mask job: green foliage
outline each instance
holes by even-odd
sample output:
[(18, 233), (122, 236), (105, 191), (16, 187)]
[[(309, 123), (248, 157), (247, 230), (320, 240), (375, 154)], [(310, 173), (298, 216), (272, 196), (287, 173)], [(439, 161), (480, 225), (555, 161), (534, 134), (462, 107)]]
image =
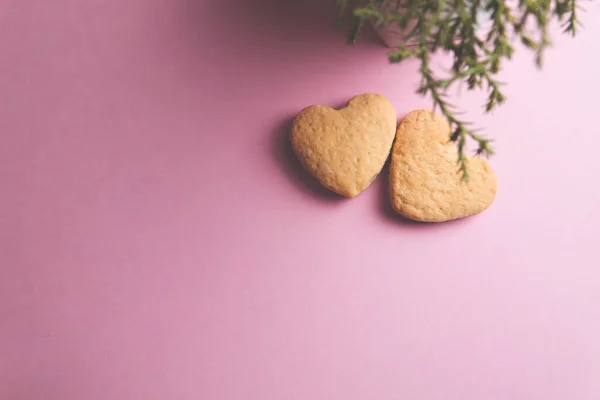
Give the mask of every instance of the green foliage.
[[(372, 21), (377, 27), (397, 23), (405, 32), (405, 43), (401, 43), (387, 55), (391, 63), (399, 63), (408, 59), (416, 59), (420, 61), (421, 82), (416, 92), (432, 97), (434, 111), (439, 110), (449, 121), (452, 127), (450, 140), (456, 143), (458, 151), (458, 168), (464, 180), (468, 181), (468, 169), (465, 148), (468, 137), (477, 143), (476, 155), (489, 156), (493, 153), (489, 140), (477, 133), (468, 122), (461, 119), (456, 108), (448, 102), (447, 90), (456, 84), (465, 83), (468, 90), (481, 89), (487, 91), (486, 112), (490, 112), (505, 101), (497, 75), (504, 61), (512, 58), (515, 42), (519, 42), (532, 51), (537, 65), (541, 68), (544, 52), (550, 44), (548, 31), (552, 22), (557, 21), (562, 24), (563, 31), (574, 36), (580, 25), (578, 18), (579, 5), (576, 0), (517, 0), (510, 3), (506, 0), (336, 0), (344, 23), (350, 26), (348, 33), (348, 42), (354, 43), (358, 40), (365, 22)], [(452, 66), (444, 76), (434, 73), (431, 66), (431, 55), (438, 51), (448, 52), (452, 57)], [(479, 29), (477, 17), (482, 11), (487, 15), (483, 30)]]

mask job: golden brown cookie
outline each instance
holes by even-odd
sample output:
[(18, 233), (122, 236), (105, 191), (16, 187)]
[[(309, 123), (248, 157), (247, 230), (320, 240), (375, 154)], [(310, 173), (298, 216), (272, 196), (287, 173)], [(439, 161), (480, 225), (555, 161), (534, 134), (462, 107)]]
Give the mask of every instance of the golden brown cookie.
[(456, 144), (449, 142), (450, 125), (444, 117), (425, 110), (417, 110), (408, 114), (398, 126), (396, 138), (392, 151), (390, 170), (390, 198), (394, 210), (406, 218), (417, 221), (428, 222), (442, 222), (469, 216), (483, 211), (494, 201), (497, 189), (497, 182), (493, 171), (485, 160), (478, 157), (469, 157), (468, 163), (469, 173), (469, 183), (462, 181), (457, 168), (457, 153)]
[(389, 154), (395, 136), (396, 126), (396, 113), (392, 105), (384, 96), (377, 94), (362, 94), (352, 98), (344, 108), (336, 110), (326, 106), (315, 105), (302, 109), (293, 121), (291, 133), (291, 142), (295, 153), (306, 170), (314, 176), (325, 187), (343, 196), (353, 198), (368, 187), (381, 171)]

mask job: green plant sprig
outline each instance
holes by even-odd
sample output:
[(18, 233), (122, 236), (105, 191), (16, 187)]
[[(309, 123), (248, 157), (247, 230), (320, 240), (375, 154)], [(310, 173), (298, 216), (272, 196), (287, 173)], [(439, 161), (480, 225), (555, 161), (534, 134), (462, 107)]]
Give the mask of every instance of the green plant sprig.
[[(432, 97), (434, 111), (439, 110), (448, 120), (451, 126), (450, 140), (456, 143), (458, 154), (458, 169), (465, 181), (469, 179), (468, 161), (465, 148), (469, 138), (477, 143), (476, 155), (488, 157), (493, 154), (490, 140), (481, 135), (466, 121), (459, 117), (461, 113), (448, 100), (448, 89), (457, 84), (466, 83), (468, 90), (483, 89), (488, 93), (484, 111), (490, 112), (505, 102), (506, 98), (501, 89), (503, 85), (497, 78), (504, 60), (510, 60), (518, 41), (533, 52), (537, 67), (542, 66), (544, 52), (551, 44), (548, 31), (553, 20), (560, 22), (564, 32), (574, 36), (580, 26), (578, 12), (581, 8), (577, 0), (517, 0), (512, 6), (505, 0), (337, 0), (342, 22), (350, 25), (348, 32), (348, 41), (353, 44), (358, 40), (365, 22), (373, 21), (377, 27), (398, 24), (405, 33), (405, 43), (401, 43), (387, 55), (390, 63), (399, 63), (408, 59), (416, 59), (420, 61), (421, 80), (417, 92), (422, 95)], [(452, 64), (445, 77), (437, 76), (431, 68), (431, 55), (441, 50), (447, 52), (452, 56)], [(478, 25), (478, 15), (484, 11), (487, 19), (482, 30)]]

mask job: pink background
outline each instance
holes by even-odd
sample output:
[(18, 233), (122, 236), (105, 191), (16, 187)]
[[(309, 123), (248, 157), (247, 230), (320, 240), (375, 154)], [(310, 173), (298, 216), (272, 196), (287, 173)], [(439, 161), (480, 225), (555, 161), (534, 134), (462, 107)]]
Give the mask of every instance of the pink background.
[(320, 189), (300, 171), (286, 144), (286, 126), (299, 108), (316, 103), (338, 106), (355, 94), (373, 90), (389, 97), (401, 115), (431, 103), (413, 94), (418, 78), (416, 63), (388, 66), (383, 46), (371, 36), (355, 48), (344, 45), (343, 34), (332, 29), (331, 1), (219, 0), (0, 0), (0, 399), (89, 400), (211, 399), (287, 400), (488, 400), (493, 399), (596, 400), (600, 398), (600, 174), (598, 121), (600, 6), (591, 2), (584, 18), (586, 29), (577, 40), (557, 36), (543, 72), (535, 71), (530, 54), (521, 51), (503, 73), (509, 102), (492, 116), (482, 117), (479, 95), (462, 96), (458, 102), (495, 142), (498, 155), (491, 160), (501, 183), (496, 203), (481, 216), (438, 226), (406, 223), (391, 214), (383, 178), (355, 200), (342, 201)]

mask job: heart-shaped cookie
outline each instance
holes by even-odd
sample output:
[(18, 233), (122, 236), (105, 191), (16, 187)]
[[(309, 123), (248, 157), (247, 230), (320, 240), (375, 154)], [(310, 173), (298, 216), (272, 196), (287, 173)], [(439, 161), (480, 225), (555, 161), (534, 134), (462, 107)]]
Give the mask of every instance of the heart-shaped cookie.
[(396, 126), (396, 113), (390, 102), (380, 94), (362, 94), (352, 98), (344, 108), (336, 110), (326, 106), (313, 105), (301, 110), (293, 121), (291, 132), (291, 141), (293, 149), (303, 166), (325, 187), (343, 196), (351, 198), (356, 196), (367, 188), (381, 171), (389, 154), (395, 136)]
[(390, 170), (390, 198), (394, 210), (406, 218), (417, 221), (428, 222), (442, 222), (469, 216), (481, 212), (491, 205), (496, 196), (497, 184), (494, 173), (486, 161), (478, 157), (470, 157), (468, 161), (469, 182), (462, 181), (457, 169), (457, 152), (456, 145), (449, 141), (450, 125), (444, 117), (425, 110), (417, 110), (408, 114), (398, 126), (396, 138), (392, 151)]

